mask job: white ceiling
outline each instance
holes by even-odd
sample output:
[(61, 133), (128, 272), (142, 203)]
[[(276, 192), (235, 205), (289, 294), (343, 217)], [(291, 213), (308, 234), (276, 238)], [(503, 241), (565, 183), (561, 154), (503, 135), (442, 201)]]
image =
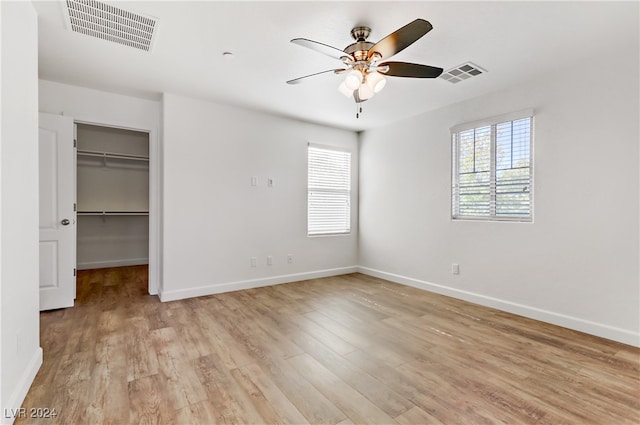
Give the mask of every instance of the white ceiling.
[[(505, 89), (534, 78), (552, 78), (560, 72), (580, 72), (579, 67), (597, 60), (604, 52), (638, 41), (638, 3), (586, 2), (363, 2), (349, 1), (261, 2), (109, 1), (112, 5), (157, 18), (160, 23), (153, 51), (149, 53), (68, 31), (64, 22), (63, 2), (33, 2), (39, 15), (39, 65), (41, 78), (109, 91), (159, 99), (162, 91), (260, 110), (304, 120), (355, 130), (368, 129), (487, 93)], [(385, 89), (363, 105), (364, 113), (356, 120), (355, 103), (338, 92), (337, 87), (343, 77), (329, 73), (306, 80), (304, 84), (288, 85), (287, 80), (341, 66), (339, 61), (288, 42), (295, 37), (307, 38), (342, 49), (352, 42), (350, 31), (355, 25), (367, 25), (373, 29), (369, 40), (375, 42), (416, 18), (428, 19), (434, 27), (432, 31), (392, 59), (448, 68), (470, 61), (486, 69), (488, 73), (454, 85), (441, 79), (416, 79), (389, 77)], [(223, 57), (224, 50), (233, 52), (232, 58)]]

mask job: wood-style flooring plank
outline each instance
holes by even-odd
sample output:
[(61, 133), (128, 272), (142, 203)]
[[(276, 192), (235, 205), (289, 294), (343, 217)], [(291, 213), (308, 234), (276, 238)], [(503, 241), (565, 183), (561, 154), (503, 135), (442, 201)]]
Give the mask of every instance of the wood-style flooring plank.
[(223, 364), (214, 352), (213, 354), (201, 358), (194, 362), (195, 369), (200, 380), (207, 392), (209, 405), (216, 413), (216, 421), (220, 423), (231, 424), (248, 424), (261, 423), (264, 421), (248, 396), (242, 389), (232, 375), (232, 371), (237, 369), (226, 369)]
[(173, 328), (163, 328), (150, 331), (150, 335), (151, 343), (155, 350), (158, 358), (158, 367), (163, 383), (168, 400), (175, 409), (181, 409), (187, 406), (207, 399), (206, 393), (199, 380), (194, 370), (189, 364), (188, 357), (182, 347), (175, 331)]
[[(95, 359), (87, 389), (82, 399), (85, 407), (84, 412), (80, 411), (80, 416), (86, 419), (87, 423), (118, 424), (129, 421), (129, 407), (130, 401), (126, 394), (128, 394), (128, 388), (126, 368), (126, 359), (124, 337), (122, 333), (117, 332), (105, 335), (96, 344)], [(112, 317), (106, 317), (106, 321), (111, 323)], [(97, 327), (105, 326), (104, 322)]]
[(278, 358), (272, 358), (262, 362), (261, 366), (283, 393), (296, 407), (311, 424), (334, 424), (339, 423), (346, 419), (346, 415), (339, 409), (303, 376), (284, 359)]
[[(217, 411), (213, 408), (211, 403), (207, 401), (202, 401), (197, 403), (191, 404), (177, 411), (175, 415), (175, 419), (167, 423), (184, 424), (202, 424), (213, 425), (225, 423), (226, 422), (220, 422), (221, 417), (219, 416)], [(235, 421), (230, 423), (236, 423)]]
[(342, 357), (308, 334), (301, 332), (292, 337), (298, 346), (304, 349), (307, 354), (308, 354), (324, 366), (329, 369), (345, 383), (353, 388), (386, 413), (392, 417), (397, 416), (415, 406), (408, 400), (386, 387), (385, 383), (377, 380), (367, 373)]
[(312, 357), (305, 353), (286, 360), (290, 363), (304, 376), (326, 397), (335, 405), (345, 413), (350, 419), (356, 423), (395, 424), (395, 420), (349, 385), (323, 366)]
[(289, 423), (302, 424), (309, 423), (306, 419), (300, 412), (278, 388), (264, 373), (259, 366), (252, 364), (230, 371), (241, 387), (250, 397), (252, 402), (258, 411), (264, 423)]
[(128, 396), (131, 402), (129, 414), (129, 423), (135, 424), (156, 425), (166, 424), (171, 422), (175, 416), (173, 411), (166, 402), (167, 398), (165, 387), (162, 379), (159, 375), (155, 374), (137, 378), (128, 383)]
[(157, 374), (158, 372), (158, 360), (156, 351), (153, 348), (148, 321), (144, 317), (134, 316), (126, 320), (126, 326), (129, 331), (126, 334), (126, 349), (128, 354), (127, 363), (127, 380), (130, 382), (134, 380)]
[(429, 424), (434, 425), (447, 425), (434, 417), (425, 412), (416, 405), (409, 410), (396, 417), (395, 420), (401, 425)]

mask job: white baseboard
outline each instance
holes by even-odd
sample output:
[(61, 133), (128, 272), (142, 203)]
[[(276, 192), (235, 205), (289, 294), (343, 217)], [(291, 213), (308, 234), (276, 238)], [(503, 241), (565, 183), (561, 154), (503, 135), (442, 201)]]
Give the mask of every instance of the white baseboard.
[(159, 291), (160, 300), (163, 302), (221, 293), (280, 284), (312, 279), (341, 275), (358, 272), (358, 266), (352, 266), (350, 267), (337, 268), (301, 273), (284, 275), (218, 284), (207, 285), (176, 290), (169, 290)]
[(83, 270), (103, 268), (118, 267), (130, 266), (141, 265), (145, 265), (149, 263), (148, 258), (134, 258), (132, 259), (120, 259), (104, 261), (85, 262), (79, 263), (76, 266), (78, 270)]
[(424, 290), (444, 295), (526, 317), (571, 329), (634, 346), (640, 347), (640, 333), (578, 318), (529, 306), (495, 298), (425, 281), (365, 267), (360, 266), (356, 269), (361, 273)]
[(41, 347), (38, 347), (31, 359), (9, 399), (6, 406), (2, 406), (2, 410), (0, 413), (0, 425), (12, 425), (20, 411), (23, 402), (34, 380), (36, 375), (42, 364), (43, 360), (43, 352)]

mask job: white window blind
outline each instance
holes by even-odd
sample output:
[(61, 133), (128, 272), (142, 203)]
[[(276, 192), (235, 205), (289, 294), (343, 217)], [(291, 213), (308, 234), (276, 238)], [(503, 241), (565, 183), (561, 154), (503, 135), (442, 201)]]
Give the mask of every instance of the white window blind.
[(309, 145), (308, 152), (308, 236), (339, 234), (350, 233), (351, 209), (350, 203), (351, 189), (351, 153), (313, 145)]
[(532, 127), (533, 117), (531, 112), (531, 116), (505, 121), (497, 119), (494, 123), (483, 124), (472, 128), (463, 128), (452, 133), (453, 142), (452, 211), (452, 218), (532, 221), (532, 165), (531, 161), (532, 143)]

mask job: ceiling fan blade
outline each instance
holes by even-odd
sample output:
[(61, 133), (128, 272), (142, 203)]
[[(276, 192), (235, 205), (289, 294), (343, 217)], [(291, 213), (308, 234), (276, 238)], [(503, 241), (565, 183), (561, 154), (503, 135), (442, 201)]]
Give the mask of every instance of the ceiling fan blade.
[(379, 53), (383, 59), (388, 58), (403, 50), (423, 36), (433, 28), (431, 24), (427, 21), (422, 19), (417, 19), (390, 34), (381, 40), (369, 49), (368, 58), (371, 58), (375, 52)]
[(380, 67), (388, 66), (389, 67), (388, 71), (383, 74), (387, 76), (419, 78), (437, 78), (442, 74), (443, 68), (404, 62), (385, 62), (378, 65)]
[(318, 75), (332, 72), (333, 73), (337, 74), (341, 73), (345, 71), (345, 69), (331, 69), (333, 70), (329, 70), (316, 73), (290, 80), (285, 83), (290, 84), (296, 84), (301, 83), (304, 79)]
[(315, 41), (302, 38), (297, 38), (290, 41), (293, 43), (308, 48), (336, 59), (340, 59), (345, 56), (349, 56), (345, 52), (341, 50), (331, 46)]

